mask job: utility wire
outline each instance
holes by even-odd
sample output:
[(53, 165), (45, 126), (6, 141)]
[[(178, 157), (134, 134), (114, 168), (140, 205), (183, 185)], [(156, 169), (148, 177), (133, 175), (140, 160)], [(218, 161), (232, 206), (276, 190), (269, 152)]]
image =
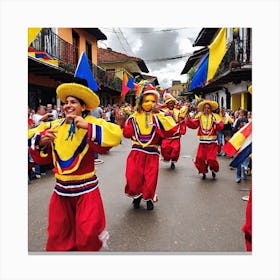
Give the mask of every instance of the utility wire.
[(150, 59), (142, 59), (146, 62), (155, 62), (166, 61), (171, 60), (180, 59), (184, 57), (187, 57), (193, 54), (191, 53), (188, 53), (184, 54), (171, 57), (160, 58)]
[(119, 37), (118, 33), (119, 32), (115, 31), (114, 27), (113, 30), (117, 38), (120, 43), (121, 46), (125, 53), (129, 53), (128, 52), (125, 48), (120, 38)]
[(131, 54), (134, 55), (134, 54), (131, 47), (123, 33), (121, 29), (119, 28), (118, 28), (122, 36), (130, 50)]

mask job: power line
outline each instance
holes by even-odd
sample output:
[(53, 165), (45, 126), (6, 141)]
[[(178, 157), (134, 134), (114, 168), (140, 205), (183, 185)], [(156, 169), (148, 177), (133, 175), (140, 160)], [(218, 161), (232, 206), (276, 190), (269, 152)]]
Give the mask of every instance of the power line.
[(113, 30), (121, 46), (125, 53), (128, 53), (128, 51), (127, 51), (122, 43), (120, 38), (119, 38), (117, 30), (116, 32), (114, 27)]
[(150, 59), (142, 59), (146, 62), (157, 62), (171, 60), (180, 59), (184, 57), (187, 57), (193, 54), (191, 53), (185, 53), (185, 54), (173, 56), (171, 57), (160, 58)]
[(121, 29), (119, 28), (118, 28), (120, 32), (120, 33), (125, 41), (130, 50), (131, 54), (134, 55), (131, 47), (123, 33)]

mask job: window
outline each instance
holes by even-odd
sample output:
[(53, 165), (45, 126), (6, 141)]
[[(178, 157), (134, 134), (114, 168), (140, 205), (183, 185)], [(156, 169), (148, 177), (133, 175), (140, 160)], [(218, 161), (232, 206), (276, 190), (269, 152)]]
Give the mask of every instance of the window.
[(88, 58), (91, 63), (92, 61), (92, 46), (90, 42), (88, 41), (86, 41), (86, 53)]

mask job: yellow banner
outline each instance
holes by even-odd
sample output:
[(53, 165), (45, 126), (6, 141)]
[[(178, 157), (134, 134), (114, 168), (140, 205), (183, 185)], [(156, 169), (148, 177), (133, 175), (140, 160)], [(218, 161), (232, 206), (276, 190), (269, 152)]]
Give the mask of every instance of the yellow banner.
[(222, 28), (213, 42), (209, 47), (209, 55), (208, 68), (207, 81), (213, 78), (218, 68), (218, 67), (222, 60), (226, 52), (226, 28)]

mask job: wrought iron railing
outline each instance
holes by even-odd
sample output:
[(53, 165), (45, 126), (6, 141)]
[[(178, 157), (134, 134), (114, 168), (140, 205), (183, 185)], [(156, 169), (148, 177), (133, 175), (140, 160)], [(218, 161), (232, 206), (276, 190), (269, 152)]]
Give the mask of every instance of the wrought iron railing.
[[(245, 64), (251, 63), (250, 58), (251, 49), (250, 48), (250, 44), (246, 41), (241, 43), (241, 40), (237, 40), (235, 39), (228, 44), (226, 53), (221, 62), (216, 73), (215, 74), (214, 79), (220, 75), (231, 69), (235, 67), (240, 67)], [(245, 46), (244, 48), (242, 47)]]
[[(38, 51), (43, 51), (55, 59), (57, 59), (59, 63), (59, 67), (63, 68), (65, 72), (69, 73), (74, 75), (77, 65), (78, 61), (78, 48), (70, 43), (62, 39), (49, 28), (43, 28), (32, 43), (31, 47)], [(97, 83), (116, 91), (121, 92), (122, 82), (120, 78), (116, 77), (114, 71), (107, 71), (89, 61), (95, 80), (96, 78)]]

